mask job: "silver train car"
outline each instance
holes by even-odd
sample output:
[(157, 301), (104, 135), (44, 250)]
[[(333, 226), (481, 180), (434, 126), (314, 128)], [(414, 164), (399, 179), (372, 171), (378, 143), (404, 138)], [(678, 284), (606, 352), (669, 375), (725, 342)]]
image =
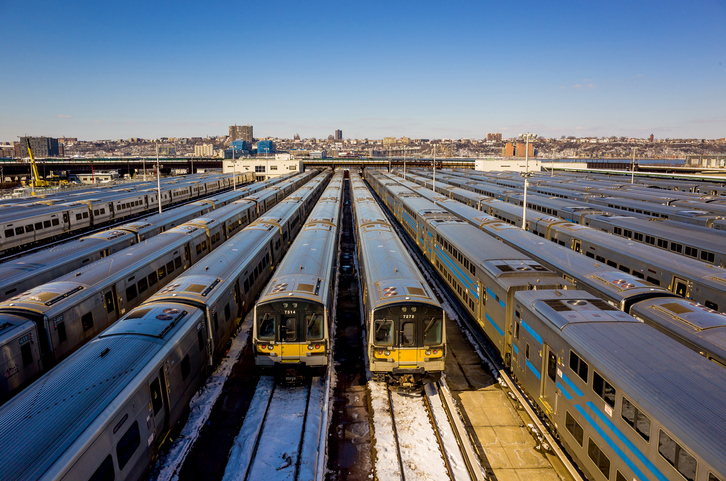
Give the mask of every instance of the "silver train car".
[(422, 274), (418, 270), (406, 249), (358, 174), (351, 173), (350, 181), (354, 219), (358, 249), (359, 272), (363, 290), (362, 294), (367, 336), (367, 351), (372, 375), (376, 378), (407, 386), (438, 379), (444, 369), (446, 350), (445, 313)]
[[(2, 480), (56, 479), (61, 480), (137, 480), (143, 476), (172, 428), (182, 416), (191, 399), (204, 380), (214, 358), (221, 356), (225, 345), (284, 253), (280, 225), (258, 219), (146, 302), (133, 310), (17, 396), (0, 408), (0, 447), (3, 453)], [(293, 217), (303, 215), (305, 204), (302, 195), (294, 200), (288, 199), (267, 213), (288, 227)], [(24, 423), (16, 422), (21, 412)]]
[(294, 382), (308, 374), (307, 368), (311, 368), (313, 372), (324, 372), (327, 367), (331, 343), (331, 325), (339, 226), (342, 204), (344, 171), (336, 171), (326, 188), (268, 284), (264, 288), (255, 306), (252, 340), (256, 365), (265, 368), (277, 368), (279, 375), (289, 382)]
[[(81, 232), (92, 227), (97, 227), (147, 211), (158, 208), (159, 202), (157, 190), (149, 187), (144, 189), (120, 188), (94, 192), (95, 196), (89, 198), (87, 194), (76, 195), (70, 194), (67, 201), (59, 203), (51, 200), (41, 200), (14, 208), (7, 206), (0, 210), (0, 252), (9, 252), (24, 246), (36, 244), (46, 240), (55, 239), (67, 234)], [(187, 181), (165, 180), (161, 195), (161, 206), (167, 206), (231, 187), (231, 175), (205, 182), (204, 179)], [(237, 182), (241, 184), (254, 181), (254, 173), (237, 173)]]

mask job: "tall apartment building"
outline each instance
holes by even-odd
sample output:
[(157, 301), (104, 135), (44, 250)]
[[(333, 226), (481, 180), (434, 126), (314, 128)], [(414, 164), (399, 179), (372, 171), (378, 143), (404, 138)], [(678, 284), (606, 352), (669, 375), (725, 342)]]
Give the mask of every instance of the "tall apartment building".
[(198, 157), (212, 157), (214, 153), (214, 148), (213, 144), (206, 143), (199, 145), (200, 144), (195, 145), (194, 150), (194, 155)]
[(502, 139), (502, 134), (500, 133), (488, 133), (487, 136), (487, 141), (501, 141)]
[(336, 130), (335, 131), (335, 140), (343, 140), (342, 130), (338, 130), (340, 129)]
[(20, 141), (15, 144), (15, 157), (29, 157), (27, 146), (29, 140), (34, 158), (55, 157), (60, 155), (58, 139), (56, 138), (42, 137), (20, 137)]
[(229, 133), (230, 141), (242, 140), (252, 143), (253, 141), (253, 127), (250, 125), (243, 126), (239, 126), (235, 125), (229, 127)]

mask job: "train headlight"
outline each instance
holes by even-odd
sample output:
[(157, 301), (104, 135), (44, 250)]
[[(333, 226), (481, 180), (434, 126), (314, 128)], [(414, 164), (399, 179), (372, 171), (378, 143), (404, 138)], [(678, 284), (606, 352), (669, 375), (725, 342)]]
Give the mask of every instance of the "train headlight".
[(388, 350), (384, 351), (384, 352), (386, 356), (390, 356), (391, 354), (392, 353)]
[(274, 349), (273, 345), (271, 344), (266, 347), (271, 351)]
[(425, 353), (427, 356), (431, 355), (431, 350), (426, 350)]
[(311, 343), (309, 346), (308, 344), (308, 350), (311, 350), (312, 351), (314, 347), (313, 346)]

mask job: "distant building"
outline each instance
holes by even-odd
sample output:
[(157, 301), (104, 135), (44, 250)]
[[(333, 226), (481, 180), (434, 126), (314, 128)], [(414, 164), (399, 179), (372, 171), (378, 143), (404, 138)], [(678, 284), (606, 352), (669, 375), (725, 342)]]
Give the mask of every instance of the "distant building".
[(475, 170), (480, 171), (506, 171), (525, 172), (525, 170), (531, 171), (542, 171), (541, 161), (532, 159), (527, 163), (522, 159), (517, 158), (507, 159), (503, 159), (475, 159)]
[(195, 145), (194, 150), (194, 155), (198, 157), (212, 157), (214, 153), (214, 144), (205, 144), (198, 145), (200, 144)]
[(242, 172), (255, 172), (257, 180), (262, 180), (294, 172), (301, 172), (303, 169), (303, 160), (295, 159), (288, 153), (279, 153), (272, 157), (259, 158), (261, 157), (250, 158), (250, 157), (232, 160), (227, 160), (223, 161), (223, 173)]
[(513, 145), (511, 142), (507, 142), (503, 150), (502, 156), (507, 157), (514, 157), (515, 153), (515, 150)]
[(29, 157), (27, 146), (29, 140), (33, 155), (36, 158), (55, 157), (60, 156), (58, 138), (40, 137), (20, 137), (20, 141), (15, 144), (15, 148), (14, 155), (17, 157)]
[(243, 126), (239, 126), (235, 125), (229, 127), (229, 133), (230, 141), (241, 140), (247, 141), (251, 144), (254, 140), (253, 135), (253, 127), (250, 125)]
[(396, 143), (396, 138), (394, 137), (384, 137), (383, 140), (383, 145), (395, 145)]
[(686, 167), (712, 168), (716, 168), (721, 169), (726, 168), (726, 155), (686, 155)]
[(274, 143), (270, 140), (261, 140), (257, 142), (257, 154), (270, 154), (275, 152), (275, 148)]
[(69, 180), (73, 182), (73, 181), (80, 182), (84, 184), (93, 184), (106, 183), (117, 180), (119, 176), (118, 172), (114, 171), (100, 171), (92, 173), (71, 173), (69, 176)]
[(158, 154), (161, 156), (165, 155), (168, 156), (172, 155), (176, 155), (176, 148), (173, 146), (159, 146), (158, 149)]
[(487, 136), (487, 141), (501, 141), (502, 139), (502, 134), (500, 133), (488, 133)]
[(245, 140), (235, 140), (230, 143), (230, 148), (224, 151), (224, 158), (226, 159), (239, 158), (246, 155), (249, 155), (251, 150), (251, 144)]
[(335, 140), (343, 140), (343, 137), (342, 130), (335, 130)]

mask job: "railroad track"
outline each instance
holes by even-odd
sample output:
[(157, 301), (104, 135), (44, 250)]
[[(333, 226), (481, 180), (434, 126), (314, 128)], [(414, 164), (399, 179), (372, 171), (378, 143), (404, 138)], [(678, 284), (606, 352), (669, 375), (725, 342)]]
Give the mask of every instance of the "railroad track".
[(370, 189), (372, 194), (381, 207), (393, 227), (406, 246), (419, 268), (423, 272), (445, 309), (449, 319), (456, 321), (462, 329), (469, 340), (476, 348), (482, 360), (488, 364), (497, 378), (500, 385), (517, 404), (523, 408), (533, 423), (527, 426), (539, 443), (539, 448), (544, 451), (550, 451), (561, 461), (568, 472), (575, 480), (585, 480), (579, 469), (565, 452), (548, 426), (537, 414), (535, 406), (504, 367), (489, 341), (453, 295), (449, 293), (439, 275), (404, 231), (377, 195), (374, 190)]
[(415, 481), (433, 479), (448, 479), (454, 481), (476, 481), (485, 479), (465, 431), (450, 397), (443, 394), (446, 389), (440, 383), (429, 383), (419, 391), (393, 391), (383, 382), (371, 381), (368, 386), (371, 398), (372, 420), (375, 437), (375, 453), (376, 479), (380, 481), (393, 480)]
[[(10, 253), (0, 257), (0, 263), (9, 261), (72, 241), (101, 232), (153, 215), (157, 211), (157, 207), (138, 214), (132, 215), (108, 224), (74, 233), (68, 236), (62, 235), (60, 239), (52, 240), (48, 242), (40, 241), (38, 245), (28, 248), (24, 246), (16, 248), (9, 249)], [(232, 188), (227, 188), (219, 191), (164, 207), (162, 207), (162, 212), (166, 212), (172, 209), (186, 205), (233, 190)]]
[(223, 480), (228, 481), (258, 480), (268, 478), (274, 473), (274, 479), (305, 480), (321, 479), (320, 467), (324, 465), (325, 449), (321, 449), (321, 431), (327, 427), (322, 415), (329, 388), (328, 377), (315, 377), (307, 384), (299, 386), (285, 386), (277, 384), (272, 376), (262, 376), (242, 427), (230, 452)]

